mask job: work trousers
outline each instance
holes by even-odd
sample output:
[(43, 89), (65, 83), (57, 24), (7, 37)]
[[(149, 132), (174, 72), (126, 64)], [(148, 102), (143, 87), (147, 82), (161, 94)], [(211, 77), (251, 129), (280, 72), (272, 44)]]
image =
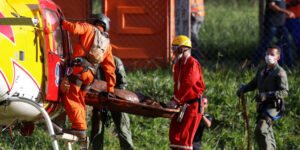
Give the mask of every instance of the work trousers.
[(204, 17), (196, 16), (192, 16), (191, 21), (191, 37), (192, 47), (194, 50), (198, 50), (199, 48), (199, 43), (198, 45), (199, 39), (199, 31), (201, 27), (203, 22), (204, 22)]
[[(255, 139), (258, 144), (259, 148), (259, 150), (276, 150), (276, 143), (274, 135), (272, 126), (273, 122), (269, 116), (264, 112), (262, 112), (259, 116), (257, 122), (254, 134), (255, 134)], [(267, 111), (273, 116), (277, 116), (279, 113), (276, 108), (268, 108)]]
[(298, 51), (298, 55), (300, 56), (300, 18), (295, 18), (297, 19), (287, 19), (285, 25), (287, 28), (289, 32), (292, 36), (294, 42)]
[[(297, 19), (287, 19), (285, 23), (285, 27), (288, 29), (289, 33), (292, 37), (295, 45), (296, 46), (298, 55), (300, 56), (300, 18), (295, 18)], [(279, 64), (282, 65), (287, 63), (286, 60), (285, 56), (282, 52), (279, 60)], [(282, 43), (281, 45), (279, 41), (277, 43), (278, 46), (282, 48)], [(288, 55), (293, 55), (293, 51), (289, 51), (287, 52), (292, 53)]]
[[(121, 150), (132, 150), (134, 149), (132, 139), (132, 134), (130, 128), (130, 121), (129, 116), (125, 113), (110, 111), (111, 113), (112, 118), (115, 125), (115, 128), (117, 132), (120, 144)], [(94, 108), (93, 111), (92, 121), (91, 142), (91, 146), (93, 150), (103, 150), (104, 130), (105, 125), (108, 120), (109, 122), (107, 111), (105, 110), (99, 110), (98, 108)]]
[[(63, 102), (65, 110), (68, 116), (71, 123), (72, 123), (72, 129), (87, 130), (86, 115), (85, 94), (86, 96), (87, 91), (85, 91), (81, 90), (81, 86), (79, 86), (71, 82), (70, 83), (70, 88), (69, 93), (66, 93), (63, 97)], [(80, 77), (81, 80), (83, 85), (90, 85), (93, 81), (94, 77), (92, 72), (89, 70), (87, 71), (82, 73)], [(73, 67), (73, 75), (77, 76), (83, 69), (83, 67)]]
[(185, 114), (182, 120), (182, 122), (177, 122), (178, 115), (176, 115), (172, 118), (170, 126), (169, 133), (170, 147), (173, 148), (177, 148), (185, 150), (192, 150), (193, 148), (193, 140), (199, 124), (201, 120), (202, 116), (203, 115), (199, 113), (198, 108), (199, 105), (198, 102), (194, 102), (196, 103), (189, 104), (189, 105), (186, 110)]

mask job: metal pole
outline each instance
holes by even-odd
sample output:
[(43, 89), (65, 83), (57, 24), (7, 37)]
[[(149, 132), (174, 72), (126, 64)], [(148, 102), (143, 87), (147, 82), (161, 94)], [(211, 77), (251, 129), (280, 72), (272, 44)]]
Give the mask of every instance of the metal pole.
[(172, 41), (172, 1), (174, 0), (169, 0), (169, 47), (168, 51), (169, 55), (169, 62), (167, 63), (171, 64), (172, 58), (171, 60), (172, 54), (170, 53), (172, 53), (171, 49)]
[(191, 33), (189, 32), (191, 31), (190, 26), (191, 22), (190, 7), (190, 0), (175, 0), (175, 36), (180, 35), (185, 35), (189, 37), (190, 37)]
[(259, 40), (261, 40), (263, 35), (264, 25), (263, 26), (264, 18), (264, 0), (259, 0), (259, 21), (258, 19), (259, 23)]
[(53, 147), (54, 150), (59, 150), (57, 141), (55, 137), (55, 133), (53, 128), (51, 120), (48, 114), (44, 108), (42, 107), (37, 103), (29, 99), (25, 98), (9, 98), (8, 101), (15, 102), (23, 102), (31, 105), (40, 111), (45, 119), (46, 124), (49, 132)]
[(63, 132), (63, 129), (58, 125), (54, 122), (52, 122), (53, 127), (59, 132), (61, 132), (59, 133)]
[(187, 30), (188, 34), (188, 37), (191, 38), (191, 8), (190, 1), (192, 0), (188, 0), (188, 18), (187, 16), (188, 22), (188, 32)]
[(67, 148), (68, 150), (72, 150), (72, 143), (71, 142), (67, 142)]

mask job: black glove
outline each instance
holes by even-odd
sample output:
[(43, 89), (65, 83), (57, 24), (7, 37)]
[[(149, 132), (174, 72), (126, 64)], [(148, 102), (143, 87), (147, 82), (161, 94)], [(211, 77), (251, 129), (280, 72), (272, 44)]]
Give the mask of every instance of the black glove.
[(242, 92), (243, 94), (245, 91), (246, 86), (245, 85), (241, 85), (241, 88), (240, 86), (239, 91), (238, 89), (236, 93), (238, 97), (240, 97)]
[(275, 100), (276, 98), (275, 92), (273, 91), (271, 91), (267, 93), (266, 98), (267, 100), (271, 99), (269, 100)]

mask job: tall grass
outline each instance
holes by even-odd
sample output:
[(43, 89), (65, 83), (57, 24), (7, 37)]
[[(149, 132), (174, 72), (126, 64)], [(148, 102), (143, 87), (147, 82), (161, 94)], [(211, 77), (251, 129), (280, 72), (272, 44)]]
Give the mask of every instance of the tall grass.
[(204, 22), (199, 34), (200, 52), (202, 56), (203, 62), (207, 64), (209, 62), (216, 63), (214, 62), (218, 61), (218, 63), (231, 62), (238, 62), (246, 59), (252, 56), (252, 52), (256, 49), (258, 42), (258, 4), (256, 3), (236, 2), (225, 2), (215, 1), (211, 2), (207, 1), (205, 8), (206, 14)]
[[(207, 111), (213, 118), (213, 123), (211, 129), (205, 131), (203, 139), (203, 147), (208, 150), (213, 149), (239, 149), (243, 141), (244, 133), (244, 123), (241, 111), (241, 106), (237, 108), (239, 100), (235, 93), (239, 86), (243, 83), (249, 82), (255, 73), (252, 70), (248, 71), (236, 70), (234, 71), (222, 69), (217, 71), (212, 71), (204, 66), (202, 70), (206, 87), (205, 95), (210, 97), (209, 107)], [(299, 86), (300, 82), (298, 78), (300, 75), (300, 71), (296, 71), (292, 74), (288, 74), (290, 90), (288, 98), (286, 100), (286, 109), (284, 117), (274, 122), (275, 139), (276, 138), (278, 149), (300, 149), (299, 142), (300, 138), (299, 134), (300, 120)], [(130, 115), (131, 130), (133, 135), (134, 146), (138, 149), (155, 149), (159, 150), (169, 149), (168, 132), (170, 119), (164, 118), (147, 118), (139, 116)], [(168, 102), (171, 97), (173, 90), (173, 82), (172, 75), (169, 70), (142, 71), (128, 72), (129, 85), (128, 89), (150, 96), (154, 99), (164, 102)], [(50, 137), (44, 131), (43, 126), (38, 126), (33, 135), (29, 137), (21, 137), (18, 132), (14, 131), (14, 139), (10, 140), (8, 130), (0, 135), (0, 147), (4, 149), (51, 149)], [(246, 93), (247, 105), (250, 121), (250, 126), (252, 137), (253, 148), (258, 149), (254, 142), (253, 134), (256, 118), (255, 102), (250, 101), (257, 92)], [(119, 149), (119, 142), (116, 136), (113, 123), (105, 131), (104, 149)], [(59, 144), (65, 149), (63, 142)], [(75, 149), (78, 148), (78, 144), (74, 144)]]
[[(258, 38), (258, 14), (257, 1), (253, 0), (229, 0), (225, 2), (222, 0), (210, 0), (206, 2), (206, 16), (204, 24), (200, 32), (200, 38), (201, 52), (203, 59), (202, 71), (206, 87), (205, 95), (210, 97), (209, 109), (206, 111), (213, 116), (213, 123), (211, 129), (205, 131), (203, 138), (203, 148), (207, 150), (216, 149), (240, 149), (244, 136), (244, 127), (241, 106), (237, 108), (239, 100), (235, 93), (239, 86), (243, 83), (249, 82), (254, 75), (254, 70), (244, 71), (237, 67), (233, 68), (215, 67), (212, 69), (208, 62), (212, 62), (214, 65), (218, 62), (223, 62), (235, 58), (231, 56), (234, 56), (239, 60), (246, 59), (257, 46)], [(300, 131), (300, 86), (300, 70), (288, 74), (290, 90), (288, 98), (286, 100), (286, 109), (284, 117), (275, 122), (274, 127), (276, 141), (278, 149), (291, 150), (300, 149), (299, 143), (300, 139), (299, 133)], [(169, 149), (168, 132), (170, 119), (164, 118), (147, 118), (139, 116), (130, 115), (131, 130), (133, 135), (133, 141), (136, 149), (155, 150), (162, 150)], [(129, 89), (149, 96), (159, 101), (168, 102), (173, 92), (173, 82), (172, 75), (169, 70), (164, 69), (149, 71), (137, 71), (128, 73)], [(13, 132), (14, 136), (12, 141), (10, 138), (8, 130), (0, 134), (0, 149), (23, 149), (27, 150), (36, 149), (51, 149), (50, 139), (43, 126), (39, 125), (32, 136), (28, 137), (21, 137), (17, 130)], [(109, 150), (114, 149), (119, 149), (119, 142), (114, 131), (114, 126), (113, 124), (107, 128), (105, 133), (104, 148)], [(256, 93), (246, 93), (247, 105), (250, 121), (251, 137), (254, 142), (253, 134), (256, 118), (255, 103), (250, 101)], [(66, 149), (63, 142), (59, 142), (62, 149)], [(259, 148), (252, 141), (254, 150)], [(74, 148), (78, 150), (78, 145), (74, 143)]]
[(97, 14), (102, 13), (102, 0), (92, 0), (92, 12), (93, 14)]

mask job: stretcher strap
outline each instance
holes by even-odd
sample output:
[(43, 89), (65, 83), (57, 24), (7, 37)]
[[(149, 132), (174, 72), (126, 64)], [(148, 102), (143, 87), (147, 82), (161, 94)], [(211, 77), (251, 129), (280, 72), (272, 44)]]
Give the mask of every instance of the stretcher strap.
[(81, 86), (81, 90), (84, 91), (89, 91), (90, 87), (91, 89), (91, 84), (89, 85), (82, 84)]

